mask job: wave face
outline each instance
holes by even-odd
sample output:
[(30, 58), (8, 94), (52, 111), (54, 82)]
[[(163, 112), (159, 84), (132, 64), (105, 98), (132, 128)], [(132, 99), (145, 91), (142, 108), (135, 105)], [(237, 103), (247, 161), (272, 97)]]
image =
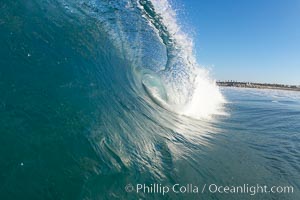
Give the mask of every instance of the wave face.
[[(280, 124), (287, 121), (294, 125), (286, 130), (296, 135), (293, 141), (300, 141), (296, 133), (299, 128), (299, 114), (295, 113), (293, 119), (286, 115), (286, 120), (278, 120), (259, 114), (262, 108), (269, 112), (271, 116), (279, 116), (277, 104), (268, 104), (269, 98), (261, 108), (255, 101), (248, 102), (253, 96), (242, 99), (238, 92), (232, 100), (241, 104), (225, 104), (233, 112), (231, 120), (222, 115), (223, 97), (209, 76), (207, 71), (199, 67), (193, 54), (193, 42), (180, 26), (175, 12), (166, 0), (139, 1), (81, 0), (1, 0), (0, 5), (0, 182), (0, 199), (162, 199), (162, 195), (138, 193), (126, 193), (123, 188), (128, 184), (143, 183), (147, 184), (160, 183), (166, 185), (193, 183), (200, 186), (209, 182), (223, 184), (263, 182), (267, 179), (270, 184), (285, 183), (287, 174), (291, 176), (297, 174), (297, 160), (290, 161), (285, 158), (293, 158), (293, 154), (282, 154), (283, 163), (289, 163), (288, 170), (281, 174), (276, 160), (271, 158), (278, 153), (277, 145), (269, 149), (267, 154), (263, 154), (264, 146), (255, 146), (255, 140), (247, 134), (254, 124), (266, 121), (283, 129), (286, 124)], [(273, 134), (256, 134), (267, 129), (266, 127), (254, 131), (259, 141), (273, 142)], [(192, 194), (168, 194), (165, 199), (193, 199), (199, 197)], [(300, 150), (295, 146), (289, 146), (297, 156)], [(207, 199), (222, 199), (217, 196), (206, 194)], [(271, 156), (269, 161), (259, 155)], [(229, 195), (228, 200), (238, 197)], [(270, 195), (265, 198), (275, 199)]]
[[(8, 183), (2, 191), (12, 191), (17, 179), (20, 167), (24, 165), (25, 178), (19, 181), (20, 186), (14, 198), (43, 199), (48, 198), (87, 199), (95, 199), (128, 198), (123, 188), (127, 183), (142, 182), (158, 182), (173, 183), (177, 175), (173, 170), (176, 159), (188, 156), (189, 149), (182, 149), (184, 143), (192, 145), (208, 143), (214, 125), (209, 125), (207, 117), (217, 113), (217, 108), (222, 97), (214, 83), (210, 81), (205, 70), (198, 67), (192, 52), (192, 41), (182, 31), (176, 20), (175, 14), (167, 1), (152, 1), (45, 0), (41, 1), (32, 0), (16, 2), (5, 0), (0, 2), (1, 66), (1, 118), (6, 125), (2, 141), (13, 140), (13, 146), (1, 145), (3, 152), (14, 152), (9, 159), (6, 155), (1, 156), (1, 163), (10, 163), (1, 167), (3, 181)], [(23, 163), (18, 168), (11, 167), (12, 163)], [(3, 199), (9, 199), (5, 195), (13, 192), (3, 194)]]
[(152, 100), (168, 110), (181, 114), (196, 118), (210, 117), (212, 114), (221, 114), (221, 107), (224, 100), (213, 80), (210, 79), (207, 71), (199, 67), (193, 54), (193, 41), (181, 29), (176, 19), (176, 14), (167, 1), (149, 1), (141, 0), (139, 1), (121, 1), (115, 2), (107, 1), (91, 1), (71, 3), (62, 2), (64, 6), (71, 14), (82, 12), (98, 21), (103, 30), (113, 44), (119, 55), (125, 57), (133, 72), (134, 85), (141, 96), (141, 84)]

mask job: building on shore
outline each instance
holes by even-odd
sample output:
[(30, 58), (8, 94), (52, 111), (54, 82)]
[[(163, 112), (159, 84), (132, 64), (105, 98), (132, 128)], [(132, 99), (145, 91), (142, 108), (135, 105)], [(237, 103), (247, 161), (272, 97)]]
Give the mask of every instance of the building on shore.
[(230, 80), (231, 81), (218, 81), (216, 82), (218, 86), (229, 87), (234, 87), (247, 88), (251, 88), (268, 89), (276, 89), (287, 90), (300, 91), (300, 85), (290, 85), (278, 84), (262, 83), (244, 82), (242, 82)]

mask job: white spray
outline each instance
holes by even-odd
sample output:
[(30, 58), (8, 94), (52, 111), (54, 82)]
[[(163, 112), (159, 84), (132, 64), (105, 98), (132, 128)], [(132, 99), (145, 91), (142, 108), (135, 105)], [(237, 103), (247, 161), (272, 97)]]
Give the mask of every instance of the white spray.
[[(175, 73), (188, 72), (188, 77), (184, 76), (176, 76), (176, 79), (170, 81), (174, 84), (170, 84), (167, 80), (166, 89), (170, 105), (174, 111), (180, 114), (196, 118), (207, 118), (216, 114), (223, 114), (222, 108), (225, 101), (214, 80), (209, 77), (209, 72), (205, 69), (200, 67), (197, 63), (193, 52), (194, 44), (191, 38), (187, 34), (183, 32), (176, 18), (176, 13), (167, 0), (151, 0), (155, 10), (161, 17), (162, 22), (167, 28), (170, 35), (174, 41), (175, 48), (177, 51), (179, 62), (185, 70), (179, 70)], [(183, 95), (188, 95), (188, 97), (184, 97), (187, 101), (182, 101)], [(192, 92), (190, 93), (184, 92), (185, 89)]]

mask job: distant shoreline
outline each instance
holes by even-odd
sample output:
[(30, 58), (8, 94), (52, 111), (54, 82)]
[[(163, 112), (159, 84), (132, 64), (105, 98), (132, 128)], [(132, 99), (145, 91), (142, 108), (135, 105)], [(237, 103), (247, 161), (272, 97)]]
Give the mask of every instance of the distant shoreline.
[(300, 86), (292, 85), (275, 84), (263, 83), (242, 82), (232, 81), (216, 81), (217, 85), (223, 87), (232, 87), (245, 88), (249, 88), (266, 89), (271, 89), (282, 90), (295, 91), (299, 91), (300, 93)]

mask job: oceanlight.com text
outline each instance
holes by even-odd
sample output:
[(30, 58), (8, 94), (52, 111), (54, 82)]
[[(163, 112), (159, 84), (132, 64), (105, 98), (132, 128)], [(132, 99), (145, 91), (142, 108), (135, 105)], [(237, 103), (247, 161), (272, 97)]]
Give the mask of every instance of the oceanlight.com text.
[(257, 184), (255, 185), (244, 184), (240, 185), (230, 185), (206, 184), (201, 185), (191, 184), (183, 184), (165, 185), (156, 183), (150, 184), (143, 184), (139, 183), (134, 185), (130, 184), (125, 186), (125, 191), (129, 193), (133, 192), (139, 194), (137, 193), (152, 194), (158, 194), (165, 195), (169, 193), (182, 194), (202, 194), (206, 193), (221, 194), (244, 194), (252, 196), (258, 194), (290, 194), (294, 193), (294, 186), (270, 186)]

